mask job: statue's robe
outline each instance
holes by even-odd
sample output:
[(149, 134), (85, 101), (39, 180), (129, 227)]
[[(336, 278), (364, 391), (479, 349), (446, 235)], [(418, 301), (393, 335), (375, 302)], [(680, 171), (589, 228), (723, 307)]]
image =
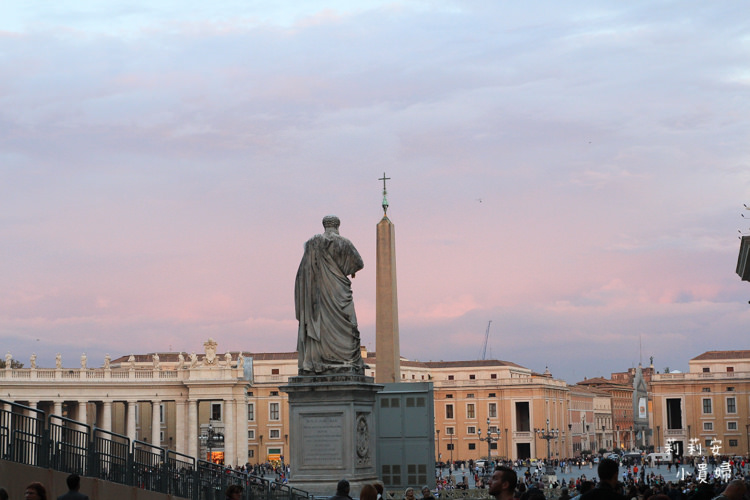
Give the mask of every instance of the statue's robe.
[(299, 322), (298, 339), (298, 361), (299, 373), (322, 373), (352, 370), (362, 374), (363, 363), (360, 351), (360, 341), (349, 276), (363, 268), (363, 262), (357, 250), (349, 240), (333, 232), (328, 232), (315, 236), (306, 242), (304, 253), (295, 280), (295, 298), (296, 316)]

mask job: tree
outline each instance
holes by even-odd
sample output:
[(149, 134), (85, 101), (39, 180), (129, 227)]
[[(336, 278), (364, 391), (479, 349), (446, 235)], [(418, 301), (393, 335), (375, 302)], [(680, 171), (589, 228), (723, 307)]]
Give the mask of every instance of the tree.
[[(22, 368), (23, 367), (23, 363), (19, 362), (18, 360), (12, 359), (11, 360), (11, 368), (14, 369)], [(0, 360), (0, 369), (5, 369), (6, 367), (6, 362), (3, 358), (3, 360)]]

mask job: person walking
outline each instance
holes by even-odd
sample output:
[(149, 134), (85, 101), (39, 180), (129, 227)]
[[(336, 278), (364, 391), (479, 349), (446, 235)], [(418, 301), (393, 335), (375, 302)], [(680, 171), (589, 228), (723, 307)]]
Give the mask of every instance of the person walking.
[(57, 500), (89, 500), (88, 496), (79, 492), (80, 488), (80, 483), (81, 477), (77, 474), (74, 473), (69, 475), (66, 479), (66, 483), (68, 487), (69, 491), (66, 493), (57, 497)]

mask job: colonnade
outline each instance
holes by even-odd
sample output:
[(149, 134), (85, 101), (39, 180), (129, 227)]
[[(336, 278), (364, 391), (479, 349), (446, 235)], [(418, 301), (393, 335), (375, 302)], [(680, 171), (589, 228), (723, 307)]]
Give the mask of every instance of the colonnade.
[[(193, 398), (179, 399), (154, 398), (146, 401), (134, 398), (93, 400), (59, 397), (51, 400), (43, 399), (30, 399), (13, 401), (19, 404), (29, 407), (28, 416), (34, 416), (36, 408), (53, 415), (63, 416), (63, 405), (67, 407), (67, 418), (113, 433), (116, 426), (132, 442), (139, 438), (157, 446), (168, 447), (179, 453), (198, 458), (206, 458), (200, 455), (200, 444), (201, 424), (207, 422), (199, 422), (199, 403), (204, 402), (223, 402), (222, 420), (209, 422), (223, 427), (224, 440), (223, 444), (226, 464), (243, 465), (247, 460), (247, 404), (244, 399), (238, 400), (226, 397), (218, 400)], [(162, 414), (162, 403), (174, 402), (174, 427), (168, 427), (166, 415)], [(116, 402), (124, 405), (124, 425), (113, 420), (113, 406)], [(150, 423), (138, 417), (136, 408), (148, 405), (151, 411)], [(174, 447), (167, 440), (166, 435), (174, 435)], [(138, 423), (149, 426), (139, 433)], [(4, 411), (11, 411), (11, 405), (5, 404)]]

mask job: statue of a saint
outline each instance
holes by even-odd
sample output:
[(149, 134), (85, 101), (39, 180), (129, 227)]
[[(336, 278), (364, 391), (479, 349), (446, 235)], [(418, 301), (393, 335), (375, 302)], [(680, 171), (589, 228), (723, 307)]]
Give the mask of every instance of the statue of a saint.
[(179, 370), (183, 368), (184, 366), (185, 360), (184, 356), (182, 352), (180, 352), (178, 356), (178, 360), (177, 369)]
[(81, 356), (80, 360), (81, 364), (81, 369), (87, 369), (87, 357), (85, 353), (84, 352)]
[(105, 355), (104, 362), (104, 368), (107, 370), (111, 369), (111, 357), (108, 353)]
[(190, 368), (193, 368), (197, 366), (198, 360), (197, 356), (195, 352), (192, 352), (190, 356)]
[(36, 369), (37, 367), (36, 361), (37, 357), (38, 356), (34, 353), (33, 353), (30, 358), (30, 368), (32, 369)]
[(134, 355), (132, 354), (131, 354), (128, 359), (128, 361), (130, 369), (134, 369), (136, 364), (136, 359)]
[(159, 370), (160, 368), (160, 358), (158, 354), (159, 353), (156, 353), (152, 355), (153, 369), (155, 370)]
[(61, 355), (60, 353), (57, 353), (55, 358), (56, 368), (56, 369), (60, 369), (62, 368), (62, 364)]
[(299, 321), (298, 338), (298, 370), (300, 375), (345, 372), (363, 373), (364, 366), (360, 351), (360, 341), (349, 276), (354, 277), (356, 272), (363, 268), (363, 262), (357, 250), (349, 240), (339, 235), (340, 219), (335, 216), (327, 216), (323, 218), (324, 233), (314, 236), (305, 243), (303, 256), (296, 276), (295, 287), (295, 299), (296, 317)]
[(7, 352), (5, 356), (5, 368), (7, 369), (11, 369), (12, 365), (12, 354), (9, 352)]

